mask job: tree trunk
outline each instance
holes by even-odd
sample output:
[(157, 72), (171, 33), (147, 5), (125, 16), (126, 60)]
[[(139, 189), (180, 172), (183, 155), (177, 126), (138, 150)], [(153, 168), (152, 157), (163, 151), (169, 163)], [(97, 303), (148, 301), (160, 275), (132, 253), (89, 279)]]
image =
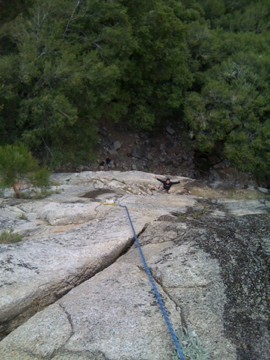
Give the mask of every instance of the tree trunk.
[(18, 183), (14, 183), (12, 187), (15, 193), (16, 198), (20, 198), (21, 197), (20, 188), (20, 184)]

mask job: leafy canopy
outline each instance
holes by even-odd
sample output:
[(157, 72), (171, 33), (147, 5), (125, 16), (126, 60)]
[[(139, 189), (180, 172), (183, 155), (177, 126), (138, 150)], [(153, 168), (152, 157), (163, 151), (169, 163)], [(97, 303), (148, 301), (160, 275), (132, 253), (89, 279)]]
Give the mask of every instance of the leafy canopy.
[(16, 45), (16, 51), (12, 58), (7, 55), (0, 59), (0, 71), (3, 88), (0, 98), (2, 105), (3, 133), (7, 134), (11, 142), (17, 139), (26, 144), (48, 163), (55, 164), (64, 162), (89, 161), (97, 143), (97, 127), (101, 121), (126, 123), (138, 129), (151, 129), (166, 120), (175, 118), (184, 101), (185, 89), (191, 85), (192, 76), (189, 70), (188, 59), (189, 55), (185, 40), (185, 26), (180, 16), (182, 9), (178, 1), (171, 0), (168, 4), (163, 0), (145, 1), (65, 0), (36, 0), (29, 9), (29, 15), (16, 19), (9, 34)]
[[(188, 40), (192, 54), (192, 60), (191, 64), (194, 70), (194, 78), (193, 89), (186, 94), (184, 113), (186, 122), (194, 134), (194, 147), (207, 156), (214, 154), (221, 159), (226, 159), (240, 170), (254, 174), (258, 178), (266, 178), (270, 176), (270, 133), (269, 129), (270, 111), (269, 103), (270, 97), (269, 83), (270, 79), (270, 41), (267, 24), (264, 20), (266, 12), (270, 15), (270, 5), (262, 0), (258, 6), (251, 3), (230, 10), (228, 2), (219, 0), (218, 3), (224, 5), (214, 9), (213, 3), (200, 1), (207, 17), (212, 22), (196, 21), (188, 26)], [(225, 31), (220, 29), (227, 24)], [(238, 30), (231, 31), (236, 25)], [(255, 32), (255, 18), (257, 23)], [(247, 15), (254, 12), (252, 16)], [(195, 31), (201, 29), (199, 33)]]
[(253, 1), (207, 0), (148, 0), (117, 0), (113, 1), (97, 0), (25, 0), (8, 2), (3, 0), (6, 9), (3, 14), (4, 24), (0, 29), (0, 135), (0, 144), (22, 142), (39, 158), (45, 163), (55, 167), (62, 164), (90, 162), (98, 144), (98, 129), (100, 124), (116, 122), (136, 129), (150, 131), (162, 128), (168, 124), (185, 125), (194, 135), (194, 148), (209, 157), (214, 153), (220, 160), (226, 159), (243, 171), (247, 171), (259, 176), (269, 176), (269, 85), (270, 46), (269, 27), (270, 3), (266, 0)]

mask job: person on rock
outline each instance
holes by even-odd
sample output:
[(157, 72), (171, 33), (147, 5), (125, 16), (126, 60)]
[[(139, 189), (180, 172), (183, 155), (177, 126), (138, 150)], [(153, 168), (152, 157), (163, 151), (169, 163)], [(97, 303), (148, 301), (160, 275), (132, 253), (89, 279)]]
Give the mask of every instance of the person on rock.
[(115, 163), (111, 158), (107, 157), (107, 158), (99, 163), (99, 164), (100, 169), (104, 170), (102, 169), (108, 170), (113, 168), (113, 166), (114, 168), (116, 164)]
[(156, 179), (162, 183), (163, 185), (163, 189), (168, 193), (169, 193), (172, 186), (176, 184), (180, 184), (180, 181), (171, 181), (169, 177), (166, 178), (166, 180), (161, 179), (156, 176), (155, 175), (155, 179)]

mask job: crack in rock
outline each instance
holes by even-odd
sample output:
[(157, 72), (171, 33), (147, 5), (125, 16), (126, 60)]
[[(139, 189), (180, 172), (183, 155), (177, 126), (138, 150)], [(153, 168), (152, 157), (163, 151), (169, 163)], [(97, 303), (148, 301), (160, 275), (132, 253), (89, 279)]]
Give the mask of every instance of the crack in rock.
[[(117, 250), (110, 261), (108, 262), (105, 261), (98, 269), (94, 269), (91, 267), (84, 268), (81, 272), (75, 275), (71, 276), (64, 281), (59, 284), (56, 284), (48, 290), (43, 291), (36, 297), (32, 301), (29, 305), (25, 306), (24, 310), (17, 314), (7, 321), (0, 323), (0, 334), (2, 339), (6, 336), (12, 331), (26, 322), (30, 318), (40, 311), (48, 306), (53, 304), (60, 299), (65, 295), (71, 290), (82, 283), (90, 279), (97, 274), (103, 271), (115, 263), (119, 259), (129, 251), (133, 245), (135, 240), (134, 238), (130, 238), (120, 252)], [(144, 233), (147, 228), (147, 223), (137, 235), (138, 237)]]
[(52, 360), (55, 356), (56, 355), (63, 349), (70, 339), (74, 334), (74, 327), (71, 315), (68, 312), (65, 308), (63, 304), (60, 302), (58, 302), (59, 307), (60, 307), (66, 316), (67, 319), (71, 329), (69, 337), (65, 340), (65, 342), (59, 349), (55, 349), (55, 350), (51, 355)]
[(176, 311), (178, 312), (182, 320), (181, 312), (181, 308), (173, 298), (170, 294), (166, 288), (163, 284), (161, 280), (159, 280), (157, 276), (154, 275), (152, 269), (151, 271), (152, 275), (156, 283), (160, 286), (162, 290), (175, 306)]
[(72, 317), (71, 316), (65, 308), (63, 304), (60, 302), (58, 302), (59, 307), (62, 309), (66, 316), (71, 327), (71, 333), (69, 337), (66, 341), (65, 343), (67, 343), (71, 337), (74, 333), (74, 326), (72, 321)]

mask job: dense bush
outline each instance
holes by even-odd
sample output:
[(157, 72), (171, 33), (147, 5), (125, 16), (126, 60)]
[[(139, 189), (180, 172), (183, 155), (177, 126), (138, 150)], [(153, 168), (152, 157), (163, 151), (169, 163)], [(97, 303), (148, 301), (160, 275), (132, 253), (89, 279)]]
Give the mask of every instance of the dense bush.
[(242, 170), (264, 177), (270, 174), (269, 131), (269, 105), (270, 49), (269, 26), (270, 6), (268, 0), (235, 2), (226, 0), (206, 1), (196, 0), (192, 1), (162, 0), (137, 1), (119, 0), (111, 2), (103, 0), (42, 0), (28, 1), (5, 2), (5, 11), (1, 14), (0, 46), (0, 144), (22, 141), (44, 162), (53, 166), (63, 163), (80, 163), (89, 161), (94, 154), (98, 141), (98, 128), (101, 123), (119, 122), (136, 129), (151, 131), (165, 126), (169, 123), (184, 123), (194, 133), (194, 147), (206, 155), (213, 153), (221, 159), (226, 159)]

